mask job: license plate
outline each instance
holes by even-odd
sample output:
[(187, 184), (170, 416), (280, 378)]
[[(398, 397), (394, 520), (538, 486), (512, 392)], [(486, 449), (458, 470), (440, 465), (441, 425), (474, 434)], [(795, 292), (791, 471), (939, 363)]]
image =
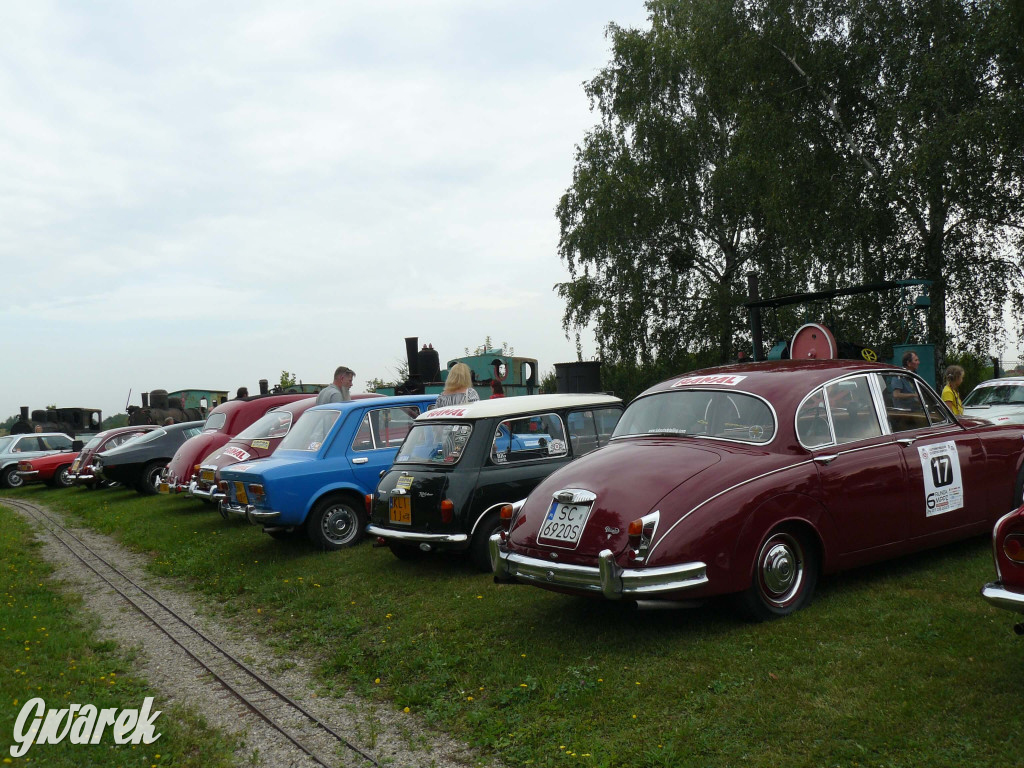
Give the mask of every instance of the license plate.
[(169, 484), (165, 482), (161, 482), (158, 487), (159, 493), (165, 494), (169, 494)]
[(391, 522), (396, 523), (411, 525), (411, 499), (406, 496), (396, 496), (390, 498), (389, 509), (389, 518)]
[(76, 458), (73, 463), (71, 467), (71, 472), (77, 472), (80, 465), (80, 459)]
[(235, 481), (234, 484), (237, 502), (243, 504), (248, 504), (248, 499), (243, 482)]
[(589, 504), (571, 504), (553, 502), (541, 526), (538, 536), (538, 541), (546, 541), (562, 545), (570, 545), (572, 549), (578, 544), (591, 508)]
[(201, 469), (200, 474), (200, 480), (206, 483), (213, 484), (215, 477), (215, 470), (207, 469)]

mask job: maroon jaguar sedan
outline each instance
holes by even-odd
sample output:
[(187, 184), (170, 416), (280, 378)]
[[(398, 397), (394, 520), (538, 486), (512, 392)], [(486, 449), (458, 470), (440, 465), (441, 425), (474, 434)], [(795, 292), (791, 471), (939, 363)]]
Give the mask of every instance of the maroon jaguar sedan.
[[(1024, 615), (1024, 505), (997, 520), (993, 530), (993, 554), (998, 580), (985, 585), (982, 590), (982, 596), (993, 605)], [(1014, 625), (1014, 631), (1019, 635), (1024, 635), (1024, 620)], [(1024, 491), (1018, 485), (1018, 495), (1024, 495)], [(1024, 477), (1018, 483), (1024, 485)]]
[[(629, 599), (693, 600), (734, 592), (748, 615), (761, 620), (797, 611), (810, 600), (819, 575), (902, 555), (990, 530), (995, 520), (1021, 504), (1021, 479), (1024, 474), (1024, 426), (1003, 426), (955, 417), (926, 383), (906, 369), (848, 360), (786, 360), (720, 367), (678, 376), (642, 392), (623, 414), (608, 445), (551, 474), (524, 501), (503, 510), (508, 528), (490, 540), (496, 581), (526, 583), (561, 592)], [(893, 403), (894, 389), (915, 393)]]

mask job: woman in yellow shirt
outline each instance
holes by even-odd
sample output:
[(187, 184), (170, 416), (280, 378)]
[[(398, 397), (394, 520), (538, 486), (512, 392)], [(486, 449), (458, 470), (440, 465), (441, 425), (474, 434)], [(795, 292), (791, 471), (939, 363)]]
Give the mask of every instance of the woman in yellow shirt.
[(942, 391), (942, 398), (956, 416), (962, 415), (963, 409), (961, 398), (958, 391), (964, 377), (964, 370), (961, 366), (955, 365), (951, 365), (946, 368), (944, 375), (945, 386)]

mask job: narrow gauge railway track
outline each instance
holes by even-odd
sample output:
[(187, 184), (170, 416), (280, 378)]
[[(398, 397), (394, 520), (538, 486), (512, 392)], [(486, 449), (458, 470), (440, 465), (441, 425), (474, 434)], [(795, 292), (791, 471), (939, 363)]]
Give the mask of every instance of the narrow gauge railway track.
[(323, 753), (329, 750), (312, 748), (302, 739), (297, 727), (284, 723), (300, 721), (330, 736), (332, 745), (345, 747), (373, 766), (379, 766), (378, 761), (344, 737), (207, 636), (151, 593), (104, 558), (39, 506), (18, 499), (4, 498), (4, 503), (16, 508), (42, 525), (53, 538), (114, 591), (129, 605), (141, 614), (242, 704), (323, 768), (332, 768), (337, 762)]

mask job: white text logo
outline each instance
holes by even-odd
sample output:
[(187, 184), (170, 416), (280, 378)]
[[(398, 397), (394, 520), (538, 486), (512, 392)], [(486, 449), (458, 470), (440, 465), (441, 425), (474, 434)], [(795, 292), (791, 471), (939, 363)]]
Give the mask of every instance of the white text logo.
[(98, 709), (93, 705), (70, 704), (68, 708), (47, 710), (44, 699), (36, 697), (27, 701), (21, 710), (15, 723), (13, 736), (17, 744), (9, 749), (11, 757), (22, 757), (33, 744), (58, 744), (67, 736), (72, 744), (98, 744), (106, 727), (111, 726), (115, 744), (149, 744), (157, 740), (161, 734), (154, 734), (153, 723), (162, 711), (152, 711), (153, 697), (145, 697), (142, 709), (126, 708), (119, 711), (115, 708)]

